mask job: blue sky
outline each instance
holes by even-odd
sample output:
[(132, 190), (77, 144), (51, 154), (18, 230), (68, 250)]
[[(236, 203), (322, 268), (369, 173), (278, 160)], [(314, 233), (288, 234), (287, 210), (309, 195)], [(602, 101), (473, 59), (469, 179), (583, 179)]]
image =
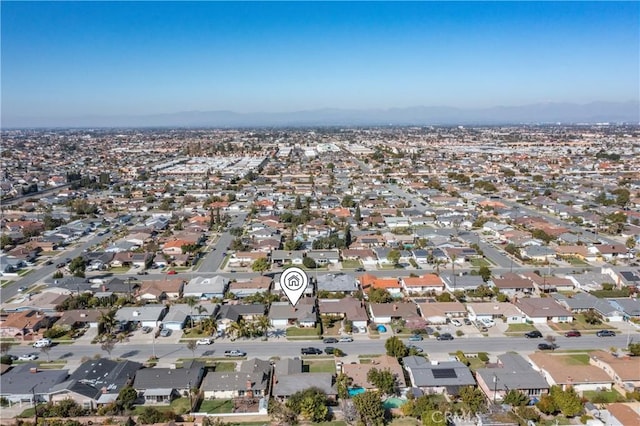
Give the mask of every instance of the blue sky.
[(483, 3), (479, 2), (339, 3), (278, 3), (64, 2), (2, 2), (2, 56), (2, 113), (4, 117), (64, 117), (84, 115), (137, 115), (190, 111), (280, 112), (322, 108), (388, 108), (422, 106), (484, 107), (549, 102), (637, 101), (640, 90), (640, 4), (636, 2), (571, 2)]

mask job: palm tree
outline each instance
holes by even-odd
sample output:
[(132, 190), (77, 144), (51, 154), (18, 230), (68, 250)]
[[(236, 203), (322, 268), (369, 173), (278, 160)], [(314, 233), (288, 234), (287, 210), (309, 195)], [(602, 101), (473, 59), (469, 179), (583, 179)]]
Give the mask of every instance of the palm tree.
[(271, 323), (269, 319), (266, 315), (261, 315), (256, 318), (255, 324), (256, 322), (256, 326), (262, 336), (267, 336), (268, 329), (271, 328)]
[(198, 300), (195, 297), (192, 296), (184, 298), (184, 302), (189, 306), (190, 310), (191, 327), (192, 329), (194, 325), (193, 318), (193, 308), (198, 304)]
[(206, 318), (202, 321), (200, 325), (203, 332), (208, 335), (213, 335), (217, 332), (218, 328), (218, 324), (216, 320), (216, 319), (211, 316)]
[(111, 310), (106, 313), (104, 312), (101, 313), (98, 321), (99, 325), (102, 329), (105, 334), (110, 334), (117, 323), (115, 316), (117, 311)]
[(232, 322), (226, 329), (228, 334), (234, 339), (245, 336), (247, 332), (247, 328), (244, 320), (242, 318), (237, 321)]
[(208, 310), (203, 306), (198, 304), (195, 308), (196, 313), (197, 313), (199, 317), (200, 315), (201, 317), (202, 313), (208, 313)]

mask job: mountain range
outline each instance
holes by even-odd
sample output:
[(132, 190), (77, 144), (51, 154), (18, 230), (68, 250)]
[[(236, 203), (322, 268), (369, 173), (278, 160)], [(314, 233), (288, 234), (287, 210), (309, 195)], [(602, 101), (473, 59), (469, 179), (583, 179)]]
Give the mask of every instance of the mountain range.
[(403, 108), (379, 109), (324, 109), (268, 113), (240, 113), (229, 111), (188, 111), (164, 114), (144, 115), (115, 115), (105, 116), (91, 115), (72, 117), (18, 117), (6, 116), (2, 118), (2, 128), (53, 127), (293, 127), (316, 126), (436, 125), (480, 125), (541, 124), (558, 123), (567, 124), (590, 123), (619, 123), (640, 124), (640, 102), (635, 101), (627, 102), (594, 102), (586, 104), (558, 103), (541, 103), (518, 106), (499, 106), (488, 108), (462, 108), (439, 106), (422, 106)]

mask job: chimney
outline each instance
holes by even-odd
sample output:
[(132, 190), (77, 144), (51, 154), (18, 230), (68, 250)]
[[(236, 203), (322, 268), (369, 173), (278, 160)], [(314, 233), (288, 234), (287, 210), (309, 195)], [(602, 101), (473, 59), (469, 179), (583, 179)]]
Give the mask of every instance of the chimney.
[(393, 306), (393, 310), (394, 312), (398, 310), (398, 307), (395, 303)]
[(104, 285), (101, 286), (101, 291), (104, 292), (106, 292), (106, 286)]
[(252, 386), (252, 382), (249, 380), (247, 380), (246, 383), (246, 388), (249, 392), (251, 390)]
[(101, 393), (103, 394), (107, 394), (108, 390), (107, 387), (102, 387), (101, 389)]
[(38, 368), (37, 367), (33, 367), (29, 369), (30, 373), (34, 374), (38, 372)]

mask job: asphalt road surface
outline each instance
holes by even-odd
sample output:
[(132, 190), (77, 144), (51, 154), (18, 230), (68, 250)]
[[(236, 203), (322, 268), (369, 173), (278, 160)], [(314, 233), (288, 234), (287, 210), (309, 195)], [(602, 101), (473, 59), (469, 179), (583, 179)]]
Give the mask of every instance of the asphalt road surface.
[[(428, 354), (440, 354), (444, 355), (461, 350), (465, 352), (477, 352), (502, 353), (510, 351), (521, 353), (530, 353), (536, 351), (538, 344), (545, 341), (544, 339), (529, 339), (522, 337), (469, 338), (463, 337), (448, 341), (438, 341), (433, 337), (420, 342), (409, 342), (404, 338), (405, 343), (410, 343), (422, 348)], [(324, 350), (325, 345), (320, 340), (304, 341), (288, 341), (284, 338), (272, 338), (267, 341), (256, 339), (239, 340), (232, 342), (227, 339), (217, 341), (212, 345), (197, 347), (195, 353), (196, 357), (207, 356), (219, 357), (224, 355), (224, 350), (237, 349), (247, 352), (248, 357), (268, 358), (273, 356), (286, 357), (300, 356), (300, 349), (304, 347), (316, 347)], [(184, 343), (167, 344), (162, 342), (162, 338), (158, 338), (154, 345), (138, 343), (117, 343), (110, 357), (118, 357), (144, 362), (155, 352), (162, 362), (173, 362), (179, 358), (192, 358), (193, 354)], [(630, 335), (618, 335), (614, 337), (600, 338), (594, 335), (584, 335), (578, 338), (568, 338), (561, 336), (556, 338), (557, 351), (581, 349), (607, 349), (611, 347), (626, 347), (628, 342), (637, 342), (640, 338), (640, 334), (635, 333)], [(66, 359), (79, 359), (83, 357), (91, 357), (97, 354), (108, 356), (98, 344), (57, 345), (50, 348), (48, 356), (51, 360)], [(356, 337), (355, 342), (331, 344), (330, 346), (339, 347), (348, 355), (383, 354), (386, 338), (374, 339), (365, 338), (361, 340)], [(47, 360), (47, 355), (30, 346), (22, 345), (12, 347), (9, 354), (18, 355), (29, 353), (37, 353), (40, 359)]]

